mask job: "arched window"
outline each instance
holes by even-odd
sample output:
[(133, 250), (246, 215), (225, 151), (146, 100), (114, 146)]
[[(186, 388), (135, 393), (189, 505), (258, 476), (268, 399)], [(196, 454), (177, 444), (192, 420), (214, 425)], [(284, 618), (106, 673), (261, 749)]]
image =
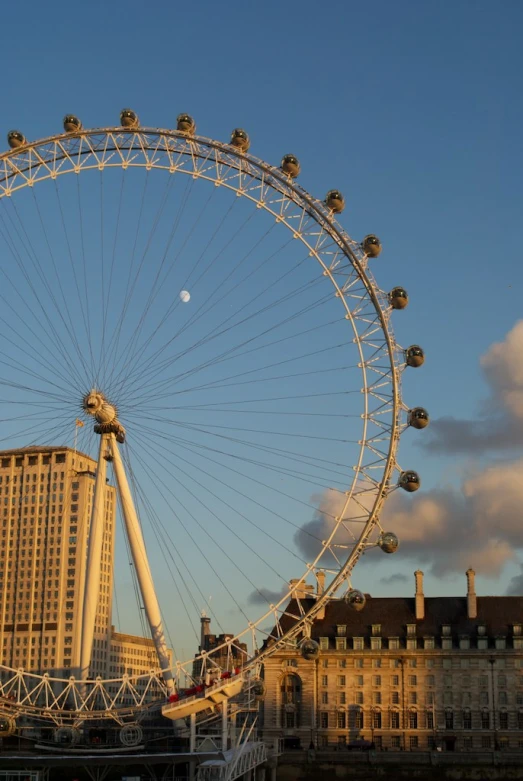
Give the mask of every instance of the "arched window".
[(302, 689), (302, 685), (300, 677), (293, 673), (291, 673), (283, 676), (280, 683), (281, 701), (281, 723), (283, 728), (290, 729), (297, 728), (300, 723), (300, 712)]

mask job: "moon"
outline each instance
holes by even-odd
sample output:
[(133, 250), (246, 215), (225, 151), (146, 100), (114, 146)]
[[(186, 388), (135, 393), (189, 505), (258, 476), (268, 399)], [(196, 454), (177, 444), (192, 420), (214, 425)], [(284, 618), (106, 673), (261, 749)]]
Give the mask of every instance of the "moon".
[(183, 290), (179, 292), (179, 296), (180, 300), (184, 303), (189, 303), (191, 296), (188, 290)]

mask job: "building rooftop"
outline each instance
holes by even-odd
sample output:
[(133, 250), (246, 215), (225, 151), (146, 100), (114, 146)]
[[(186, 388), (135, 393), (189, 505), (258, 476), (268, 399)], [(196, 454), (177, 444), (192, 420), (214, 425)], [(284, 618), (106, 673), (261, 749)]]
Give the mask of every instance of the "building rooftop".
[[(523, 623), (523, 596), (493, 596), (477, 597), (477, 618), (469, 618), (467, 614), (467, 597), (424, 597), (424, 619), (416, 619), (415, 597), (374, 597), (366, 595), (366, 604), (361, 612), (356, 612), (342, 599), (334, 599), (327, 603), (324, 617), (313, 621), (311, 632), (312, 638), (328, 637), (336, 638), (338, 625), (346, 626), (346, 637), (373, 637), (372, 625), (380, 625), (379, 637), (407, 637), (407, 624), (416, 626), (415, 636), (421, 639), (426, 636), (438, 639), (442, 636), (442, 625), (451, 626), (450, 635), (454, 638), (464, 635), (477, 636), (479, 626), (485, 627), (484, 634), (489, 637), (513, 636), (513, 625)], [(282, 630), (288, 630), (295, 621), (290, 614), (281, 619)], [(289, 602), (287, 609), (291, 614), (299, 615), (298, 600), (294, 599)], [(300, 599), (303, 610), (308, 613), (314, 603), (314, 598)]]
[(92, 457), (76, 449), (76, 451), (69, 447), (65, 446), (53, 446), (33, 445), (25, 447), (9, 449), (0, 451), (0, 457), (6, 457), (12, 455), (19, 455), (43, 453), (66, 452), (76, 453), (76, 455), (87, 459), (94, 460)]

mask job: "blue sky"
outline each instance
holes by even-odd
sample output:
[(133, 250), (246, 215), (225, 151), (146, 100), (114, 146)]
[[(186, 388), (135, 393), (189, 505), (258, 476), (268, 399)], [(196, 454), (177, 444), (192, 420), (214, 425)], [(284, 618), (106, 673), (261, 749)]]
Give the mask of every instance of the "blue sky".
[[(400, 344), (420, 343), (427, 353), (424, 369), (406, 376), (404, 393), (407, 404), (426, 406), (434, 420), (446, 416), (470, 420), (483, 413), (489, 392), (478, 363), (493, 342), (500, 342), (520, 318), (523, 283), (518, 230), (521, 221), (522, 119), (520, 34), (523, 12), (520, 2), (331, 2), (267, 2), (238, 6), (221, 3), (157, 3), (152, 10), (137, 2), (90, 3), (88, 7), (58, 1), (47, 7), (30, 0), (23, 6), (23, 26), (19, 8), (9, 4), (4, 10), (2, 131), (19, 127), (31, 139), (59, 132), (64, 112), (78, 113), (86, 126), (115, 125), (123, 105), (136, 109), (144, 125), (170, 127), (181, 110), (193, 114), (202, 135), (225, 140), (234, 126), (249, 130), (253, 154), (276, 164), (285, 152), (295, 152), (302, 164), (301, 184), (318, 197), (334, 186), (344, 191), (347, 205), (340, 222), (354, 238), (376, 231), (385, 248), (372, 268), (383, 290), (402, 283), (409, 291), (410, 307), (393, 318)], [(415, 444), (423, 434), (408, 432), (402, 443), (399, 462), (421, 472), (426, 490), (460, 486), (461, 478), (488, 463), (517, 456), (517, 448), (492, 452), (487, 448), (466, 454), (431, 454)], [(413, 556), (380, 562), (384, 577), (404, 570), (410, 581), (394, 585), (397, 594), (412, 591), (411, 573), (422, 560)], [(426, 593), (463, 593), (466, 580), (450, 571), (427, 577)], [(503, 593), (520, 565), (509, 561), (498, 577), (477, 580), (479, 593)], [(369, 569), (362, 568), (361, 587), (374, 593), (382, 589)]]

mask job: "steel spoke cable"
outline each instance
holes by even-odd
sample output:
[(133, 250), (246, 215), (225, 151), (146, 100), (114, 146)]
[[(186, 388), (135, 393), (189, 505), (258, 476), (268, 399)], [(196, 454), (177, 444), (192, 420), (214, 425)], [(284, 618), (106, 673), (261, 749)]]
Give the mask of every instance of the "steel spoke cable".
[(83, 366), (86, 376), (88, 376), (88, 366), (81, 350), (73, 320), (62, 285), (61, 276), (58, 272), (56, 261), (49, 237), (36, 195), (33, 187), (32, 191), (33, 201), (44, 237), (53, 269), (57, 286), (61, 296), (62, 305), (66, 314), (68, 322), (68, 332), (74, 344), (78, 356)]
[[(329, 350), (348, 347), (345, 341), (328, 347), (277, 361), (230, 375), (224, 378), (220, 378), (199, 385), (177, 390), (172, 390), (168, 393), (154, 395), (148, 394), (143, 396), (144, 401), (148, 403), (153, 400), (207, 388), (212, 389), (225, 386), (215, 385), (225, 380), (234, 379), (261, 371), (265, 369), (284, 365), (301, 359), (313, 357), (319, 354), (324, 354)], [(296, 338), (302, 337), (310, 333), (317, 333), (323, 328), (338, 323), (338, 319), (325, 324), (300, 331), (295, 334), (277, 339), (263, 345), (259, 345), (254, 348), (255, 351), (280, 344)], [(142, 387), (142, 391), (156, 387), (158, 383), (150, 384), (145, 383)], [(242, 357), (254, 351), (250, 349), (236, 355), (235, 357)], [(179, 379), (179, 375), (168, 378), (170, 383)], [(351, 365), (344, 368), (360, 368), (356, 365)], [(253, 379), (252, 383), (264, 381), (259, 379)], [(281, 378), (289, 377), (298, 375), (282, 375)], [(167, 380), (160, 380), (161, 384), (167, 383)], [(139, 398), (135, 396), (135, 406)], [(318, 370), (319, 374), (323, 370)]]
[[(237, 608), (245, 619), (249, 620), (242, 607), (221, 577), (209, 558), (204, 552), (179, 516), (177, 516), (177, 520), (202, 556), (204, 560), (235, 604)], [(201, 526), (194, 516), (179, 499), (178, 497), (174, 496), (170, 490), (156, 473), (149, 469), (143, 460), (136, 452), (134, 456), (140, 463), (159, 493), (161, 493), (158, 483), (164, 487), (182, 507), (195, 524), (201, 528)], [(236, 566), (235, 562), (231, 559), (231, 563)], [(219, 547), (214, 540), (215, 547)]]
[[(128, 271), (122, 306), (118, 319), (118, 325), (115, 330), (110, 341), (107, 349), (108, 355), (108, 363), (112, 364), (114, 370), (115, 360), (113, 356), (117, 356), (121, 334), (130, 302), (130, 296), (129, 292), (139, 236), (143, 215), (145, 201), (149, 181), (148, 170), (147, 171), (144, 180), (141, 196), (138, 218), (136, 222), (136, 227), (132, 251)], [(108, 381), (111, 381), (112, 373)]]
[(100, 249), (101, 272), (100, 274), (101, 296), (102, 318), (102, 325), (100, 353), (98, 368), (99, 373), (95, 383), (99, 388), (99, 378), (102, 377), (102, 384), (105, 380), (105, 341), (106, 327), (105, 314), (106, 310), (105, 301), (105, 253), (104, 230), (104, 181), (103, 172), (101, 169), (100, 174)]
[[(200, 384), (176, 390), (166, 396), (177, 395), (209, 389), (213, 390), (226, 387), (235, 387), (239, 385), (256, 384), (264, 382), (325, 373), (333, 371), (351, 370), (361, 368), (356, 364), (350, 364), (345, 366), (314, 370), (283, 375), (276, 375), (266, 378), (255, 378), (251, 380), (241, 382), (227, 383), (226, 380), (234, 380), (275, 367), (318, 354), (319, 350), (312, 353), (307, 353), (260, 366)], [(304, 336), (309, 333), (316, 333), (322, 328), (333, 323), (331, 323), (302, 331), (295, 335), (276, 340), (276, 344), (296, 338)], [(345, 342), (340, 345), (333, 346), (347, 348)], [(271, 345), (271, 343), (256, 348), (261, 349)]]
[[(2, 323), (8, 331), (11, 331), (14, 336), (28, 346), (30, 350), (33, 350), (33, 353), (20, 346), (12, 336), (10, 339), (10, 344), (16, 347), (18, 351), (17, 355), (26, 355), (29, 359), (48, 371), (51, 370), (54, 376), (63, 380), (65, 385), (69, 385), (70, 379), (62, 374), (59, 368), (41, 360), (39, 354), (32, 346), (13, 326), (10, 322), (0, 317), (0, 323)], [(20, 361), (17, 359), (17, 365), (20, 365)], [(0, 300), (4, 300), (0, 294)]]
[(39, 380), (49, 386), (54, 387), (62, 391), (64, 390), (63, 386), (53, 382), (49, 379), (34, 370), (27, 368), (23, 368), (20, 361), (14, 362), (13, 358), (2, 351), (0, 351), (0, 356), (4, 356), (4, 360), (0, 360), (0, 364), (4, 365), (32, 378)]
[[(50, 349), (49, 344), (54, 344), (54, 339), (49, 333), (41, 321), (36, 321), (38, 328), (47, 338), (47, 342), (43, 341), (37, 331), (32, 328), (27, 319), (23, 319), (17, 311), (5, 297), (0, 294), (0, 299), (10, 311), (13, 315), (29, 332), (36, 342), (40, 345), (47, 355), (47, 362), (53, 365), (56, 360), (56, 354)], [(2, 267), (0, 267), (0, 272), (7, 281), (12, 289), (14, 295), (21, 303), (24, 308), (27, 306), (27, 301), (24, 300), (20, 292), (20, 286), (15, 286), (13, 282)], [(23, 338), (18, 330), (16, 332), (19, 338)], [(31, 316), (35, 317), (34, 312)], [(37, 350), (31, 345), (33, 349)], [(29, 343), (24, 339), (27, 344)], [(0, 234), (2, 233), (0, 228)]]
[[(297, 312), (289, 316), (275, 325), (231, 348), (210, 359), (205, 363), (200, 364), (163, 380), (159, 380), (151, 386), (146, 383), (141, 385), (142, 394), (147, 389), (153, 387), (156, 391), (167, 385), (172, 388), (186, 379), (210, 367), (243, 357), (272, 345), (294, 338), (302, 334), (282, 338), (265, 344), (252, 346), (241, 352), (234, 352), (231, 356), (231, 352), (235, 351), (240, 347), (251, 345), (255, 341), (280, 327), (296, 320), (301, 316), (309, 313), (312, 309), (321, 307), (329, 301), (330, 297), (315, 303), (306, 309)], [(346, 347), (346, 342), (326, 347), (322, 350), (317, 350), (305, 355), (286, 359), (274, 365), (279, 365), (299, 360), (304, 357), (309, 357), (315, 354), (324, 354), (328, 351), (342, 347)], [(172, 396), (172, 389), (169, 393), (152, 395), (149, 390), (147, 401)]]
[[(157, 273), (146, 304), (144, 310), (132, 336), (125, 348), (122, 350), (122, 354), (127, 354), (129, 357), (121, 369), (122, 372), (126, 370), (129, 364), (138, 360), (146, 347), (147, 346), (138, 348), (136, 340), (137, 340), (143, 327), (146, 318), (161, 289), (166, 283), (168, 277), (175, 267), (178, 260), (183, 250), (193, 233), (212, 199), (214, 193), (214, 189), (209, 195), (207, 200), (201, 210), (188, 233), (181, 247), (175, 255), (166, 274), (163, 279), (159, 282), (161, 270), (166, 260), (187, 203), (188, 197), (185, 198), (179, 210), (179, 212), (173, 224), (166, 248), (163, 255), (161, 264)], [(158, 326), (149, 338), (152, 339), (158, 329)], [(132, 344), (135, 350), (130, 353)], [(170, 311), (171, 307), (167, 310)]]
[[(167, 204), (167, 198), (173, 186), (174, 179), (172, 175), (167, 181), (162, 204), (156, 214), (156, 218), (151, 229), (137, 270), (131, 285), (127, 288), (115, 340), (111, 340), (109, 353), (112, 357), (113, 370), (108, 380), (109, 385), (112, 385), (114, 374), (121, 375), (126, 366), (122, 364), (123, 356), (126, 356), (131, 349), (139, 333), (138, 325), (128, 339), (124, 348), (120, 349), (120, 342), (123, 325), (146, 257), (150, 246), (159, 224), (161, 216)], [(193, 180), (188, 180), (171, 230), (170, 245), (177, 231), (193, 188)], [(132, 270), (138, 239), (139, 225), (138, 225), (130, 268)], [(143, 210), (143, 201), (140, 208), (140, 215), (139, 224), (142, 220)], [(118, 357), (119, 351), (122, 357)], [(154, 286), (154, 281), (151, 291), (152, 292)]]
[[(165, 460), (201, 488), (209, 493), (213, 498), (217, 499), (259, 531), (296, 558), (305, 563), (296, 553), (275, 538), (240, 511), (214, 492), (210, 488), (199, 481), (190, 473), (186, 471), (165, 455)], [(226, 486), (245, 499), (246, 495), (226, 482), (222, 477), (217, 477), (187, 458), (157, 442), (156, 435), (150, 435), (150, 428), (138, 437), (143, 442), (148, 441), (151, 446), (155, 445), (165, 453), (168, 453), (194, 469), (198, 472), (211, 478), (221, 486)], [(202, 447), (203, 453), (198, 451), (191, 443), (186, 441), (183, 449), (215, 464), (221, 463), (207, 457), (206, 451), (232, 458), (243, 463), (248, 463), (266, 468), (267, 464), (251, 459), (247, 459), (229, 452), (216, 449)], [(281, 473), (277, 467), (270, 467), (270, 471)], [(317, 484), (321, 487), (332, 488), (328, 484)], [(311, 481), (303, 481), (309, 484)], [(296, 524), (290, 524), (297, 528)]]
[(54, 400), (60, 400), (64, 403), (70, 404), (76, 406), (71, 400), (70, 397), (61, 397), (54, 393), (30, 386), (24, 385), (7, 380), (0, 380), (0, 386), (11, 387), (18, 390), (30, 391), (39, 395), (49, 397)]
[[(4, 213), (10, 218), (4, 206), (0, 213), (0, 217), (5, 229), (10, 237), (11, 242), (7, 241), (5, 234), (0, 227), (0, 232), (6, 244), (11, 251), (12, 255), (30, 290), (38, 307), (42, 313), (48, 326), (52, 333), (52, 338), (48, 333), (48, 338), (55, 344), (64, 359), (65, 365), (69, 366), (73, 365), (71, 358), (55, 327), (50, 318), (46, 308), (43, 304), (39, 295), (24, 264), (21, 256), (12, 241), (9, 229), (5, 222)], [(10, 281), (6, 271), (2, 269), (3, 275)], [(38, 324), (43, 331), (43, 325), (40, 321)], [(26, 305), (27, 311), (31, 311), (31, 308)], [(36, 320), (36, 314), (32, 313), (33, 316)]]
[[(201, 605), (204, 605), (215, 620), (220, 630), (225, 633), (223, 628), (217, 615), (215, 615), (208, 601), (200, 587), (199, 582), (194, 576), (192, 571), (181, 554), (178, 554), (180, 559), (180, 563), (186, 571), (200, 597), (201, 601), (199, 606), (184, 577), (177, 566), (178, 571), (197, 614), (199, 614)], [(140, 493), (143, 502), (146, 502), (157, 523), (159, 532), (165, 542), (163, 547), (169, 551), (169, 555), (177, 567), (172, 551), (177, 549), (177, 545), (174, 540), (170, 537), (168, 530), (161, 520), (159, 515), (154, 509), (144, 490), (140, 486), (136, 479), (137, 489)], [(179, 520), (178, 515), (165, 499), (164, 494), (160, 492), (160, 494), (171, 510), (175, 518)], [(129, 452), (135, 452), (128, 446)]]
[[(264, 259), (261, 262), (258, 266), (253, 269), (231, 288), (222, 299), (227, 297), (238, 289), (243, 283), (249, 279), (281, 252), (290, 244), (292, 243), (293, 239), (289, 238), (284, 244)], [(187, 329), (183, 327), (176, 333), (176, 339)], [(207, 312), (214, 308), (219, 302), (214, 302), (216, 303), (206, 309)], [(192, 325), (195, 321), (191, 321)]]
[[(244, 446), (248, 449), (257, 449), (288, 460), (323, 469), (327, 472), (327, 467), (319, 467), (319, 463), (329, 464), (329, 473), (337, 474), (343, 476), (347, 473), (332, 469), (332, 466), (346, 468), (346, 465), (317, 457), (314, 458), (298, 452), (266, 445), (251, 440), (247, 440), (221, 434), (216, 434), (218, 439)], [(179, 422), (145, 415), (141, 417), (141, 421), (148, 421), (160, 424), (160, 429), (148, 428), (151, 432), (155, 429), (162, 438), (175, 438), (180, 441), (190, 443), (196, 446), (193, 440), (186, 440), (173, 434), (169, 434), (166, 430), (165, 425), (185, 428), (189, 426), (193, 431), (196, 424), (189, 424), (185, 421)], [(246, 431), (236, 427), (225, 427), (220, 427), (232, 431)], [(358, 444), (358, 440), (346, 440), (347, 444)], [(196, 429), (201, 433), (213, 433), (203, 429)], [(268, 433), (272, 436), (273, 432), (267, 432), (263, 430), (258, 431), (264, 435)], [(213, 450), (207, 443), (204, 447)]]
[[(191, 376), (222, 361), (232, 359), (228, 356), (238, 357), (236, 351), (245, 346), (252, 343), (263, 336), (277, 329), (310, 311), (315, 307), (323, 304), (330, 300), (333, 294), (329, 294), (311, 305), (285, 317), (277, 323), (229, 348), (195, 367), (186, 371), (179, 375), (176, 381), (183, 377)], [(207, 338), (206, 344), (215, 339), (248, 322), (251, 318), (265, 313), (274, 307), (282, 303), (286, 303), (288, 299), (303, 291), (300, 288), (289, 296), (284, 296), (278, 301), (267, 306), (220, 332), (216, 332)], [(198, 343), (164, 362), (157, 371), (158, 373), (181, 357), (186, 355), (203, 344)], [(144, 388), (143, 375), (138, 377), (136, 381), (141, 380), (141, 387)], [(317, 283), (317, 279), (313, 279), (311, 283)], [(163, 382), (172, 382), (172, 377), (169, 381), (165, 380)], [(306, 287), (310, 282), (301, 287)]]
[[(251, 586), (256, 591), (263, 597), (262, 593), (251, 578), (247, 575), (233, 558), (228, 554), (223, 546), (218, 541), (214, 535), (199, 522), (195, 515), (190, 511), (182, 501), (164, 482), (156, 472), (155, 474), (157, 479), (165, 489), (183, 508), (196, 524), (201, 531), (210, 538), (214, 545), (245, 579)], [(175, 481), (180, 486), (194, 499), (230, 531), (231, 530), (207, 505), (192, 492), (188, 489), (186, 485), (179, 480), (171, 473), (167, 473), (169, 477)], [(237, 538), (254, 553), (254, 549), (238, 537)], [(154, 460), (154, 452), (145, 447), (145, 449)], [(272, 569), (263, 559), (259, 554), (256, 554), (261, 561)], [(157, 466), (164, 468), (160, 461), (155, 461)], [(227, 587), (228, 594), (232, 594), (231, 593)], [(248, 617), (241, 611), (245, 618)], [(237, 602), (237, 606), (241, 609)], [(279, 578), (280, 576), (276, 573)]]
[[(129, 303), (131, 302), (135, 289), (139, 279), (146, 259), (149, 253), (153, 239), (161, 222), (162, 216), (167, 204), (169, 196), (175, 180), (171, 175), (167, 180), (161, 203), (156, 213), (155, 219), (149, 233), (136, 274), (129, 292)], [(175, 221), (164, 253), (149, 293), (149, 300), (153, 292), (167, 253), (176, 231), (177, 226), (177, 222)], [(143, 323), (144, 314), (147, 310), (147, 305), (145, 305), (139, 323), (136, 325), (135, 330), (122, 352), (125, 354), (134, 349), (133, 346)]]
[[(159, 515), (154, 511), (144, 492), (137, 482), (137, 490), (150, 507), (158, 525), (162, 538), (165, 542), (164, 547), (170, 551), (169, 555), (173, 558), (173, 562), (177, 568), (183, 583), (195, 608), (196, 614), (199, 614), (200, 609), (192, 592), (177, 566), (171, 551), (177, 549), (176, 543), (170, 536), (165, 526), (160, 519)], [(205, 606), (216, 623), (221, 632), (225, 633), (218, 617), (214, 612), (202, 591), (198, 583), (184, 559), (182, 555), (179, 560), (185, 568), (189, 577), (193, 582), (196, 589), (199, 593), (201, 600), (201, 604)], [(158, 490), (158, 493), (166, 503), (176, 519), (180, 522), (177, 514), (166, 499), (161, 490)]]
[[(208, 240), (204, 248), (201, 252), (189, 275), (185, 279), (182, 286), (185, 287), (189, 284), (191, 276), (199, 265), (204, 257), (207, 251), (216, 237), (220, 232), (235, 206), (236, 200), (233, 200), (212, 234)], [(125, 366), (126, 372), (122, 377), (120, 385), (125, 385), (127, 382), (134, 366), (141, 356), (143, 354), (139, 351), (136, 356), (132, 355), (127, 360)], [(176, 300), (174, 304), (169, 309), (175, 309), (179, 304), (179, 300)]]
[[(234, 328), (243, 325), (251, 319), (267, 312), (267, 306), (265, 306), (239, 321), (228, 328), (224, 328), (224, 326), (251, 304), (260, 300), (267, 291), (282, 281), (290, 274), (301, 267), (307, 258), (303, 258), (290, 269), (285, 272), (264, 290), (259, 292), (231, 315), (228, 315), (218, 326), (212, 327), (208, 333), (196, 342), (172, 357), (173, 358), (165, 359), (157, 368), (160, 372), (167, 366), (196, 349), (206, 345), (211, 341), (228, 332)], [(171, 344), (178, 338), (180, 332), (177, 332), (145, 362), (141, 375), (139, 375), (138, 380), (142, 379), (150, 364), (158, 359), (168, 347)], [(286, 303), (291, 294), (287, 294), (280, 299), (280, 303)], [(302, 291), (300, 286), (297, 291)], [(133, 379), (131, 374), (128, 379)], [(318, 279), (315, 275), (314, 280)]]
[[(286, 580), (282, 575), (247, 542), (220, 517), (196, 494), (188, 488), (187, 484), (180, 481), (161, 463), (162, 469), (171, 477), (175, 479), (193, 499), (203, 506), (208, 512), (252, 553), (269, 569), (279, 578)], [(177, 468), (175, 469), (212, 497), (223, 503), (227, 507), (237, 513), (251, 525), (261, 531), (260, 527), (234, 508), (228, 503), (212, 491), (205, 485), (199, 481), (191, 474), (169, 459), (164, 459)], [(141, 436), (141, 440), (143, 449), (152, 456), (151, 448), (147, 446), (145, 437)], [(188, 459), (179, 459), (183, 461), (188, 465), (195, 466)], [(282, 546), (287, 553), (293, 553), (290, 549), (283, 545)], [(272, 536), (267, 534), (270, 539), (275, 540)], [(209, 476), (208, 472), (203, 472)]]
[[(136, 492), (140, 499), (150, 525), (154, 532), (163, 559), (177, 593), (179, 599), (195, 637), (197, 642), (200, 638), (194, 623), (194, 617), (199, 614), (200, 609), (193, 595), (189, 590), (183, 575), (171, 551), (168, 538), (163, 534), (163, 530), (160, 524), (159, 517), (148, 500), (145, 494), (140, 488), (139, 484), (136, 482)], [(181, 590), (169, 564), (169, 558), (183, 584), (191, 602), (194, 610), (192, 618)], [(164, 620), (164, 624), (168, 632), (168, 622)], [(174, 642), (170, 639), (171, 645), (174, 651)]]
[[(177, 333), (178, 337), (191, 327), (199, 320), (202, 315), (196, 316), (203, 310), (206, 315), (219, 303), (223, 303), (223, 301), (230, 293), (230, 291), (223, 296), (222, 299), (209, 306), (209, 302), (213, 297), (217, 295), (223, 286), (237, 269), (241, 266), (254, 250), (258, 246), (259, 246), (272, 230), (274, 226), (271, 226), (259, 240), (258, 240), (229, 273), (227, 277), (216, 286), (214, 286), (210, 296), (200, 305), (195, 314), (191, 316), (186, 324)], [(232, 237), (214, 257), (191, 286), (194, 291), (199, 281), (206, 275), (217, 260), (222, 256), (224, 252), (241, 232), (252, 218), (253, 214), (251, 213), (240, 226)], [(159, 331), (167, 322), (172, 313), (176, 310), (180, 303), (177, 299), (169, 308), (158, 325), (142, 345), (139, 352), (134, 359), (135, 364), (140, 359)], [(187, 279), (183, 284), (184, 288), (188, 283)]]
[[(238, 488), (230, 484), (223, 480), (223, 484), (239, 495), (255, 504), (266, 511), (293, 527), (297, 530), (301, 530), (301, 526), (292, 522), (287, 518), (261, 502), (244, 493)], [(213, 459), (209, 456), (204, 454), (202, 457), (211, 462), (219, 466), (223, 466), (220, 462)], [(315, 540), (321, 542), (320, 539), (310, 532), (304, 530), (303, 533)], [(241, 472), (230, 467), (230, 471), (241, 477), (246, 477)], [(154, 437), (160, 440), (163, 438), (161, 434), (154, 432)], [(271, 487), (261, 483), (262, 486), (270, 489)], [(173, 455), (177, 455), (172, 451), (168, 450)]]
[(109, 303), (111, 298), (112, 286), (116, 257), (116, 252), (118, 240), (124, 190), (125, 182), (127, 181), (127, 177), (121, 176), (121, 180), (117, 212), (111, 259), (106, 306), (104, 312), (104, 333), (106, 327), (109, 307)]
[[(20, 233), (12, 221), (11, 222), (20, 242), (37, 275), (40, 280), (65, 328), (65, 332), (70, 336), (67, 325), (62, 313), (61, 308), (55, 296), (46, 274), (44, 272), (37, 253), (29, 236), (22, 220), (16, 205), (16, 201), (12, 199), (11, 205), (20, 227), (21, 232), (25, 238), (25, 243), (22, 239)], [(74, 348), (75, 346), (74, 339), (71, 339)]]
[[(200, 446), (202, 450), (207, 450), (227, 457), (243, 463), (248, 463), (278, 474), (279, 476), (284, 475), (300, 480), (308, 484), (314, 483), (317, 486), (323, 488), (331, 488), (334, 483), (345, 486), (346, 480), (342, 482), (333, 478), (332, 474), (328, 475), (331, 479), (330, 483), (320, 482), (325, 481), (326, 477), (280, 465), (276, 465), (250, 457), (233, 453), (229, 451), (213, 448), (206, 446)], [(198, 455), (198, 446), (194, 443), (186, 440), (186, 446)], [(230, 440), (241, 444), (241, 440), (231, 440)], [(346, 474), (339, 473), (342, 477), (346, 478)]]
[(57, 181), (55, 179), (55, 190), (60, 212), (61, 222), (68, 250), (70, 262), (73, 273), (77, 295), (83, 317), (89, 351), (91, 370), (91, 375), (94, 379), (96, 376), (95, 363), (92, 348), (88, 296), (87, 273), (83, 221), (83, 215), (80, 186), (79, 178), (77, 176), (76, 183), (80, 241), (80, 254), (82, 259), (83, 273), (83, 293), (85, 297), (85, 311), (83, 296), (81, 295), (70, 240), (66, 225), (60, 194)]
[[(341, 472), (337, 470), (333, 470), (332, 467), (338, 467), (345, 469), (346, 465), (339, 462), (332, 461), (318, 456), (310, 456), (299, 452), (267, 445), (263, 445), (252, 440), (246, 440), (224, 435), (219, 435), (219, 438), (243, 445), (249, 449), (255, 449), (275, 455), (282, 458), (309, 466), (314, 466), (341, 476), (345, 475), (345, 472)], [(165, 419), (157, 419), (150, 416), (142, 416), (141, 420), (147, 420), (160, 424), (161, 428), (156, 430), (149, 426), (150, 431), (159, 431), (163, 437), (170, 438), (196, 445), (193, 440), (186, 440), (173, 434), (169, 434), (166, 430), (164, 423), (175, 426), (177, 424)], [(358, 440), (350, 440), (349, 444), (358, 444)], [(330, 465), (327, 467), (320, 467), (322, 463)], [(207, 443), (204, 447), (213, 450)], [(241, 431), (244, 430), (235, 428), (229, 430), (237, 430)]]
[[(130, 480), (133, 494), (133, 500), (136, 508), (140, 505), (138, 503), (139, 493), (139, 488), (128, 454), (128, 447), (124, 451), (123, 458), (130, 476)], [(167, 638), (172, 648), (175, 659), (177, 655), (174, 644), (170, 635), (169, 629), (160, 607), (160, 614), (164, 629), (167, 635)], [(149, 626), (149, 632), (153, 640), (153, 628)], [(151, 524), (157, 540), (158, 538), (154, 524)], [(145, 561), (146, 565), (148, 566), (148, 561)], [(147, 515), (147, 512), (145, 506), (144, 508)], [(150, 521), (152, 519), (148, 516)], [(145, 625), (145, 620), (143, 622)], [(145, 631), (143, 633), (145, 636)]]

